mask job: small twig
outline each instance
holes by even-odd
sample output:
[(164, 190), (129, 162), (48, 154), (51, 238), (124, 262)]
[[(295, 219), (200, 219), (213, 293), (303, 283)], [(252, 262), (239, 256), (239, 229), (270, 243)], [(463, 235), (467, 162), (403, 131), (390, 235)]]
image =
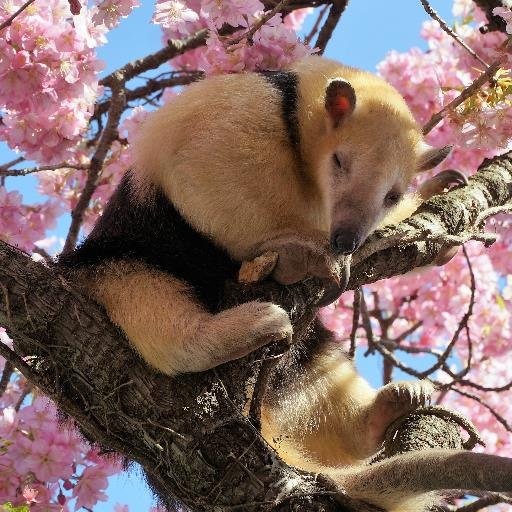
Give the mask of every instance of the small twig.
[(261, 408), (268, 388), (268, 384), (274, 369), (278, 363), (280, 358), (278, 357), (266, 359), (262, 362), (254, 388), (254, 389), (251, 399), (250, 407), (248, 416), (255, 429), (259, 431), (261, 430)]
[[(132, 89), (126, 89), (126, 101), (128, 102), (143, 98), (149, 95), (167, 88), (186, 85), (203, 77), (203, 73), (199, 71), (198, 71), (180, 73), (177, 77), (174, 73), (170, 78), (156, 79), (149, 79), (145, 85)], [(106, 99), (96, 105), (93, 119), (96, 119), (107, 112), (110, 106), (111, 99)]]
[(489, 66), (485, 71), (466, 88), (462, 90), (460, 94), (440, 111), (432, 115), (431, 119), (423, 126), (423, 135), (427, 134), (442, 120), (443, 120), (447, 113), (453, 110), (467, 99), (473, 95), (486, 83), (491, 80), (499, 69), (503, 60), (503, 56), (491, 64)]
[(2, 376), (0, 380), (0, 397), (4, 394), (7, 388), (7, 386), (10, 381), (11, 377), (14, 373), (15, 369), (13, 365), (10, 361), (6, 361), (2, 374)]
[(5, 170), (2, 168), (0, 168), (0, 176), (18, 177), (43, 171), (54, 171), (67, 168), (70, 169), (84, 170), (89, 168), (89, 164), (73, 164), (66, 162), (62, 162), (62, 163), (55, 165), (42, 166), (19, 169), (15, 169)]
[(100, 85), (109, 86), (118, 84), (120, 80), (127, 82), (136, 76), (149, 70), (157, 68), (169, 60), (188, 51), (199, 47), (205, 44), (209, 32), (206, 28), (197, 32), (191, 36), (182, 40), (173, 40), (169, 41), (167, 46), (158, 51), (143, 58), (131, 62), (109, 74), (100, 81)]
[(15, 165), (25, 160), (24, 157), (19, 157), (15, 159), (2, 165), (0, 165), (0, 171), (4, 171), (9, 169)]
[[(387, 348), (384, 343), (374, 343), (374, 348), (385, 358), (389, 359), (392, 364), (397, 368), (405, 373), (420, 379), (426, 378), (423, 373), (410, 367), (406, 365), (395, 356), (394, 353)], [(430, 379), (436, 386), (440, 384), (432, 379)], [(439, 357), (439, 355), (432, 353), (435, 357)]]
[(350, 341), (349, 358), (353, 359), (355, 355), (356, 345), (356, 333), (359, 326), (360, 311), (361, 303), (361, 295), (362, 293), (361, 288), (357, 288), (354, 290), (353, 311), (352, 328), (350, 336)]
[(228, 42), (228, 46), (232, 46), (237, 44), (244, 40), (250, 41), (253, 35), (266, 23), (283, 9), (291, 0), (281, 0), (275, 7), (266, 13), (245, 32), (235, 37)]
[(371, 324), (371, 322), (367, 307), (363, 289), (360, 287), (360, 308), (362, 320), (362, 324), (364, 329), (366, 333), (367, 338), (368, 348), (365, 354), (365, 357), (370, 354), (374, 352), (376, 345), (373, 334), (373, 330)]
[(458, 326), (450, 342), (435, 364), (421, 373), (423, 379), (439, 369), (445, 364), (459, 338), (460, 333), (468, 324), (469, 319), (472, 315), (475, 302), (476, 288), (475, 278), (467, 252), (463, 245), (462, 249), (470, 270), (471, 290), (470, 299), (467, 310), (460, 321)]
[(314, 36), (316, 35), (319, 29), (321, 23), (329, 7), (328, 3), (324, 6), (323, 6), (319, 13), (314, 25), (308, 35), (305, 37), (304, 42), (305, 44), (309, 45)]
[(476, 395), (462, 390), (454, 387), (450, 387), (449, 390), (461, 395), (471, 399), (479, 403), (491, 413), (495, 418), (508, 432), (512, 432), (512, 427), (505, 419), (505, 418), (495, 411), (495, 409), (489, 405)]
[(502, 213), (507, 213), (512, 211), (512, 203), (503, 204), (505, 205), (490, 208), (486, 210), (479, 214), (475, 221), (475, 225), (477, 226), (479, 225), (488, 218), (495, 215)]
[(487, 69), (490, 65), (482, 59), (473, 49), (469, 47), (459, 35), (453, 31), (434, 9), (433, 9), (428, 0), (420, 0), (425, 10), (434, 20), (438, 22), (443, 31), (451, 37), (469, 53), (473, 57), (486, 67)]
[(35, 0), (28, 0), (28, 1), (24, 3), (21, 7), (6, 20), (0, 25), (0, 31), (6, 28), (11, 25), (15, 18), (19, 15), (32, 4)]
[(26, 397), (31, 393), (32, 389), (32, 384), (28, 381), (26, 381), (21, 394), (16, 404), (15, 405), (15, 411), (19, 411)]
[(401, 342), (414, 333), (417, 329), (423, 325), (423, 321), (422, 320), (418, 320), (410, 327), (404, 331), (398, 336), (392, 340), (396, 345), (397, 350), (404, 350), (405, 352), (405, 348), (401, 345)]
[[(468, 382), (471, 386), (473, 383), (464, 379), (464, 377), (471, 371), (473, 352), (473, 347), (469, 325), (466, 322), (465, 329), (468, 346), (468, 355), (465, 367), (458, 374), (454, 374), (448, 366), (443, 362), (443, 370), (454, 379), (453, 383)], [(463, 246), (463, 251), (470, 275), (471, 289), (471, 297), (474, 298), (476, 290), (476, 281), (471, 261), (465, 247)]]
[(125, 101), (125, 91), (122, 80), (115, 85), (111, 83), (113, 93), (106, 126), (101, 135), (97, 148), (91, 160), (86, 183), (78, 201), (71, 213), (71, 223), (62, 253), (70, 252), (75, 247), (86, 209), (89, 205), (90, 200), (96, 189), (99, 177), (100, 177), (103, 164), (112, 143), (117, 136), (117, 128), (124, 109)]
[(327, 18), (321, 29), (315, 44), (315, 48), (319, 49), (319, 55), (323, 54), (336, 26), (348, 4), (348, 0), (333, 0), (332, 5)]

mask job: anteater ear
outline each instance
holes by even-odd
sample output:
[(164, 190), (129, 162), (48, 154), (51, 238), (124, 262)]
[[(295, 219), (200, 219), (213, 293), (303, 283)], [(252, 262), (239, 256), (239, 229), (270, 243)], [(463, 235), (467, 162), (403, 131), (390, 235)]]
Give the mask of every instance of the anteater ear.
[(356, 94), (354, 89), (350, 83), (341, 79), (337, 79), (330, 82), (326, 88), (325, 99), (325, 107), (335, 128), (340, 124), (342, 120), (349, 116), (353, 111), (356, 105)]
[(418, 146), (418, 172), (426, 171), (435, 167), (443, 161), (450, 153), (453, 147), (454, 146), (449, 145), (439, 148), (432, 147), (425, 143), (426, 142), (421, 142)]

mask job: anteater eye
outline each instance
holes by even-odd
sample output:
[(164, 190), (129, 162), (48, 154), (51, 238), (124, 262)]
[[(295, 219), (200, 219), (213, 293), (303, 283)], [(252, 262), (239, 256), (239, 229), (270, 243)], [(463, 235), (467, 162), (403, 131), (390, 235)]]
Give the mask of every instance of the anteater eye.
[(402, 196), (399, 192), (391, 191), (389, 192), (388, 192), (384, 199), (384, 203), (385, 207), (391, 207), (396, 205), (400, 200)]
[(339, 157), (335, 152), (333, 155), (333, 160), (337, 168), (342, 169), (343, 167), (342, 163)]

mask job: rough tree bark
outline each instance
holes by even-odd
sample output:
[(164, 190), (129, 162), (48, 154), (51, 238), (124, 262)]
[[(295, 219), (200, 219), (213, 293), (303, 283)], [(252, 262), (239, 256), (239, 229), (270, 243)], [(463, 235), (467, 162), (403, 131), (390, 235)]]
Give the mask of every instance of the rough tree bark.
[[(257, 377), (262, 360), (274, 347), (266, 348), (244, 359), (227, 364), (210, 371), (172, 379), (152, 371), (135, 355), (118, 329), (110, 323), (103, 310), (85, 297), (53, 269), (31, 260), (26, 254), (0, 242), (0, 321), (14, 341), (14, 350), (0, 344), (0, 352), (29, 379), (57, 402), (61, 409), (75, 420), (86, 437), (141, 464), (150, 482), (163, 502), (172, 507), (172, 496), (176, 497), (196, 511), (252, 510), (257, 511), (373, 511), (374, 507), (333, 494), (333, 488), (323, 479), (287, 467), (263, 441), (254, 427), (241, 412), (245, 401), (245, 383)], [(512, 199), (512, 152), (483, 164), (468, 186), (434, 198), (422, 206), (414, 216), (392, 229), (376, 232), (353, 258), (349, 289), (434, 262), (442, 245), (476, 237), (483, 227), (483, 218)], [(277, 302), (290, 311), (297, 333), (306, 328), (323, 290), (314, 279), (285, 288), (269, 281), (252, 286), (227, 283), (225, 305), (256, 297)], [(454, 428), (436, 417), (438, 427), (425, 446), (458, 447), (461, 440), (446, 443), (445, 434)], [(414, 420), (406, 426), (410, 437), (414, 437)]]

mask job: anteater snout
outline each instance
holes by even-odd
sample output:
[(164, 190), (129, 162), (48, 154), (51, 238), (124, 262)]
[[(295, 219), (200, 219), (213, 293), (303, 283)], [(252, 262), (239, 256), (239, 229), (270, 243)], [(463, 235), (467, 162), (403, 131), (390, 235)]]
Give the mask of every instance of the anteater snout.
[(361, 245), (362, 239), (362, 235), (356, 230), (342, 228), (334, 231), (331, 236), (331, 246), (332, 250), (338, 254), (343, 254), (345, 255), (353, 253)]

